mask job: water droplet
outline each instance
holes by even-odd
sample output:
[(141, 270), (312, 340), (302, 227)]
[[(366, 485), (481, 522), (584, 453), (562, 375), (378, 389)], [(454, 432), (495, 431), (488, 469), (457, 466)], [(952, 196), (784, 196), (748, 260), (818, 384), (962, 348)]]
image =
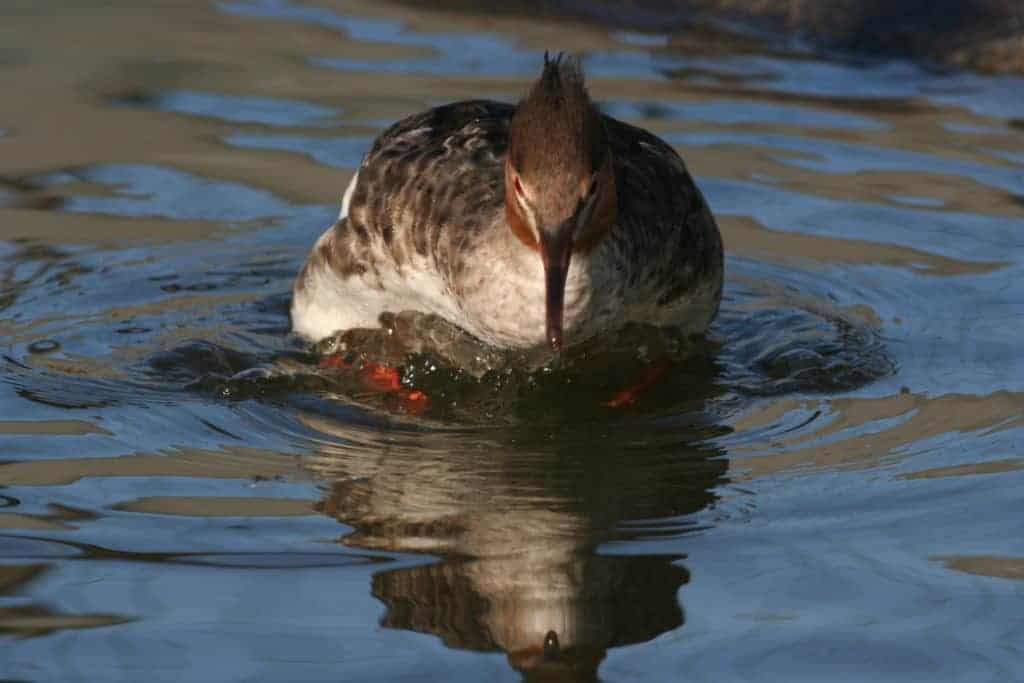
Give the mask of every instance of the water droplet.
[(50, 353), (59, 349), (60, 345), (57, 341), (50, 339), (45, 339), (34, 342), (28, 346), (28, 352), (37, 354)]
[(560, 650), (559, 641), (557, 634), (554, 630), (549, 630), (544, 639), (543, 648), (545, 658), (550, 659), (558, 658)]

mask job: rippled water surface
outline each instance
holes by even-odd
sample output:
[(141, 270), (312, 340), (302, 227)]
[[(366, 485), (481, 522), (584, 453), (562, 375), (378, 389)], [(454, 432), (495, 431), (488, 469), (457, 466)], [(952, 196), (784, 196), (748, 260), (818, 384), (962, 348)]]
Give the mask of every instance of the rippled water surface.
[[(735, 52), (695, 36), (684, 39), (525, 16), (456, 13), (360, 0), (239, 0), (138, 7), (129, 3), (17, 3), (0, 9), (0, 517), (0, 677), (21, 680), (491, 680), (1012, 681), (1024, 675), (1024, 80), (926, 71), (908, 64), (824, 62), (805, 54)], [(535, 73), (545, 47), (583, 53), (593, 94), (607, 112), (662, 134), (683, 155), (718, 216), (728, 253), (725, 300), (708, 339), (631, 407), (603, 406), (655, 353), (644, 344), (535, 371), (456, 373), (428, 354), (407, 359), (402, 378), (432, 397), (428, 409), (414, 416), (328, 369), (288, 333), (289, 284), (313, 240), (336, 216), (341, 193), (372, 138), (397, 117), (441, 102), (479, 96), (513, 101)]]

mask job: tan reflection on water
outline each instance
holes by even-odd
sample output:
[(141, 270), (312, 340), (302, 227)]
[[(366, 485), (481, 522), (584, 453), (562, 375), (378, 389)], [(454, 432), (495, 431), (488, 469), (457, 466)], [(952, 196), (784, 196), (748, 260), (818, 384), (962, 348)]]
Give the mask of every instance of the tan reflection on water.
[[(29, 603), (13, 606), (0, 606), (0, 633), (24, 638), (45, 636), (60, 630), (92, 628), (126, 623), (132, 619), (114, 614), (62, 614), (43, 604)], [(9, 565), (0, 565), (0, 596), (15, 594), (25, 585), (38, 579), (48, 571), (48, 566), (41, 564)]]
[(1024, 469), (1024, 458), (1010, 459), (987, 460), (982, 462), (962, 464), (943, 467), (931, 468), (907, 474), (901, 476), (902, 479), (910, 480), (919, 479), (930, 479), (1006, 473)]
[[(149, 163), (170, 166), (207, 177), (238, 181), (302, 202), (337, 202), (349, 173), (319, 165), (303, 154), (227, 147), (219, 137), (238, 130), (265, 131), (265, 127), (114, 104), (114, 100), (182, 88), (220, 93), (267, 96), (314, 102), (343, 111), (332, 133), (372, 135), (379, 125), (438, 101), (485, 96), (515, 98), (526, 83), (518, 78), (464, 75), (456, 78), (419, 74), (346, 72), (301, 64), (310, 56), (372, 60), (422, 56), (424, 48), (361, 41), (314, 24), (224, 15), (207, 2), (193, 1), (140, 8), (122, 3), (83, 7), (55, 1), (38, 3), (0, 26), (0, 39), (16, 58), (0, 66), (0, 90), (22, 96), (4, 98), (0, 116), (0, 178), (16, 180), (33, 174), (100, 163)], [(966, 178), (927, 172), (868, 171), (855, 174), (824, 174), (783, 163), (780, 152), (748, 145), (680, 147), (690, 165), (702, 175), (740, 179), (767, 176), (789, 189), (828, 197), (888, 203), (891, 194), (900, 193), (941, 200), (947, 209), (1022, 217), (1024, 206), (1007, 193)], [(988, 149), (1022, 150), (1021, 137), (990, 119), (916, 101), (863, 100), (858, 110), (884, 126), (879, 129), (813, 130), (781, 124), (744, 123), (744, 130), (782, 133), (934, 154), (940, 158), (1011, 167)], [(414, 31), (481, 32), (506, 35), (523, 48), (558, 47), (571, 50), (633, 49), (611, 38), (607, 30), (580, 24), (554, 25), (521, 17), (478, 17), (394, 6), (387, 3), (323, 1), (316, 5), (347, 14), (362, 14), (397, 19)], [(224, 227), (204, 222), (82, 216), (68, 217), (45, 210), (6, 208), (0, 200), (0, 238), (25, 236), (63, 242), (186, 239), (209, 235)], [(682, 103), (728, 98), (741, 108), (744, 100), (786, 103), (857, 112), (857, 100), (772, 93), (738, 83), (717, 91), (700, 81), (593, 78), (592, 89), (597, 98)], [(705, 122), (636, 120), (657, 131), (730, 129)], [(996, 133), (954, 136), (941, 125), (950, 121), (989, 126)], [(29, 204), (44, 208), (62, 192), (45, 189)], [(311, 137), (325, 132), (298, 128)]]
[(1015, 580), (1024, 581), (1024, 558), (989, 556), (968, 556), (943, 556), (932, 558), (941, 562), (949, 569), (970, 574)]
[(302, 516), (316, 514), (311, 501), (300, 499), (292, 499), (261, 497), (189, 496), (161, 496), (141, 498), (118, 505), (114, 508), (121, 511), (168, 515), (207, 517), (281, 517)]
[(292, 480), (301, 481), (309, 478), (293, 456), (259, 449), (226, 447), (222, 450), (176, 449), (165, 454), (135, 454), (107, 457), (61, 458), (17, 461), (0, 464), (0, 486), (57, 486), (69, 484), (86, 477), (192, 477), (217, 478), (261, 477), (265, 478), (286, 477)]
[(63, 531), (76, 528), (76, 522), (89, 521), (96, 519), (97, 515), (91, 512), (53, 503), (48, 505), (45, 513), (27, 514), (8, 512), (0, 512), (0, 529), (18, 529), (56, 531)]
[[(935, 398), (906, 394), (877, 398), (836, 398), (820, 405), (827, 415), (814, 423), (814, 429), (797, 431), (787, 437), (773, 439), (770, 444), (759, 443), (734, 449), (730, 455), (744, 457), (733, 459), (733, 466), (749, 478), (807, 469), (863, 468), (894, 462), (913, 453), (902, 449), (907, 445), (951, 432), (968, 433), (1010, 430), (1024, 425), (1024, 395), (1006, 392), (998, 392), (987, 396), (952, 394)], [(732, 425), (739, 432), (756, 429), (788, 411), (810, 403), (784, 399), (768, 405), (764, 414), (755, 408)]]
[(929, 275), (949, 276), (987, 273), (1004, 266), (1006, 262), (965, 261), (946, 257), (919, 249), (867, 242), (860, 240), (783, 232), (764, 227), (752, 218), (744, 216), (724, 216), (717, 220), (724, 239), (731, 248), (732, 254), (784, 263), (809, 264), (873, 264), (912, 268)]
[(81, 420), (19, 420), (15, 421), (7, 420), (0, 420), (0, 434), (25, 435), (58, 435), (77, 436), (91, 434), (112, 435), (109, 431), (87, 421)]

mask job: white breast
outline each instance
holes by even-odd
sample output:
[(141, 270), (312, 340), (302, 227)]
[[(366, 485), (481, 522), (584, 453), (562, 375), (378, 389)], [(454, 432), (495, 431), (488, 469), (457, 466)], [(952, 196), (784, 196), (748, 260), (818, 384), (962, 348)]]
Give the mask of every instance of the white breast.
[[(477, 337), (500, 348), (521, 348), (544, 344), (546, 323), (545, 292), (545, 277), (541, 258), (537, 253), (522, 246), (506, 228), (509, 239), (497, 240), (473, 256), (476, 267), (470, 269), (461, 305), (465, 321), (464, 327)], [(565, 293), (563, 324), (567, 332), (579, 327), (592, 292), (589, 272), (579, 263), (571, 263), (567, 279)]]
[[(339, 331), (356, 328), (373, 328), (379, 326), (381, 314), (387, 312), (415, 311), (437, 314), (460, 325), (460, 317), (440, 277), (434, 272), (415, 262), (407, 265), (400, 271), (390, 265), (390, 260), (380, 256), (375, 269), (369, 269), (365, 274), (342, 278), (324, 264), (309, 269), (303, 288), (294, 293), (291, 312), (294, 333), (314, 341), (319, 341)], [(329, 238), (329, 232), (320, 237), (318, 245)]]

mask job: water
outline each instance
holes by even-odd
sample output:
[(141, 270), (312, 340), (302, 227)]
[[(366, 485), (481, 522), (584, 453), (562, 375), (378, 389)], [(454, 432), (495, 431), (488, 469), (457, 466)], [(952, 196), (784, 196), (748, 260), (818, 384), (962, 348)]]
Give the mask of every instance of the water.
[[(847, 64), (798, 55), (685, 51), (669, 38), (507, 15), (483, 17), (360, 2), (304, 4), (265, 0), (150, 8), (16, 5), (0, 11), (0, 346), (0, 677), (27, 680), (587, 680), (1017, 680), (1023, 676), (1024, 452), (1024, 95), (1021, 79), (931, 73), (909, 64)], [(432, 395), (430, 410), (411, 416), (317, 365), (307, 349), (286, 335), (289, 283), (315, 237), (335, 216), (342, 191), (371, 138), (398, 116), (444, 101), (482, 96), (514, 100), (536, 70), (544, 47), (583, 51), (593, 93), (607, 111), (650, 128), (678, 146), (717, 214), (728, 250), (725, 300), (708, 339), (635, 405), (614, 410), (600, 405), (644, 366), (632, 353), (614, 353), (547, 370), (458, 376), (427, 355), (410, 360), (404, 375)]]

